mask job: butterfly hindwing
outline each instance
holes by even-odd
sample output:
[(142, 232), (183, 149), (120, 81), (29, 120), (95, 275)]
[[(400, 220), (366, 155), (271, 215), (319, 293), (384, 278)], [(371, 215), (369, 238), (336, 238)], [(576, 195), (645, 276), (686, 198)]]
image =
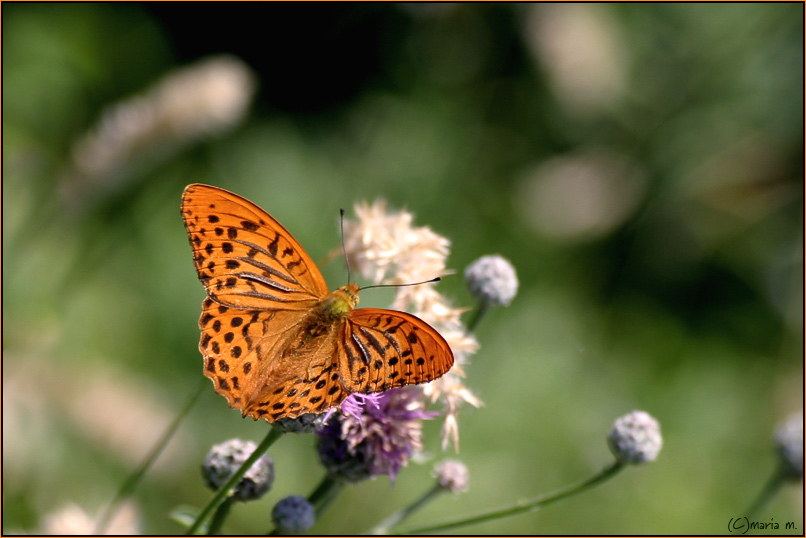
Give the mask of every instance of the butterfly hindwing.
[(440, 377), (452, 367), (454, 359), (448, 344), (437, 331), (415, 316), (402, 312), (369, 308), (353, 310), (348, 316), (342, 332), (338, 360), (341, 375), (349, 392), (377, 392), (404, 385), (428, 382)]
[[(293, 418), (307, 412), (319, 413), (339, 403), (348, 395), (340, 382), (335, 355), (335, 334), (323, 333), (318, 339), (305, 341), (305, 345), (300, 345), (306, 329), (307, 314), (296, 311), (269, 311), (236, 309), (227, 307), (207, 298), (204, 302), (199, 324), (202, 334), (199, 347), (204, 357), (204, 374), (213, 381), (216, 392), (227, 398), (229, 405), (256, 419), (263, 418), (271, 422), (282, 417)], [(338, 331), (338, 326), (331, 326), (330, 332)]]
[(202, 312), (199, 322), (201, 333), (199, 348), (204, 358), (204, 375), (213, 381), (216, 392), (227, 398), (230, 407), (242, 408), (248, 397), (252, 381), (266, 358), (266, 352), (260, 345), (264, 339), (265, 326), (271, 318), (271, 313), (266, 311), (234, 309), (217, 303), (208, 297), (203, 301)]

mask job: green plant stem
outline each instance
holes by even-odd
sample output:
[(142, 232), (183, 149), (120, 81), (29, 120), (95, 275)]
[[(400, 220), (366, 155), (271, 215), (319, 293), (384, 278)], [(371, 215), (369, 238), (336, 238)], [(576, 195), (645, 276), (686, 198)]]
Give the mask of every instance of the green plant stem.
[(553, 493), (537, 497), (506, 508), (494, 510), (475, 516), (435, 525), (418, 528), (395, 534), (419, 534), (448, 529), (501, 518), (537, 509), (585, 490), (597, 484), (606, 480), (625, 467), (624, 465), (616, 461), (591, 478), (579, 483), (557, 491)]
[(391, 515), (369, 531), (369, 534), (377, 535), (388, 534), (389, 530), (409, 517), (414, 513), (429, 503), (441, 493), (447, 491), (437, 483), (428, 490), (419, 500)]
[(208, 535), (215, 535), (219, 534), (224, 522), (229, 514), (231, 508), (234, 501), (234, 497), (228, 497), (216, 509), (206, 533)]
[(179, 413), (147, 456), (139, 466), (122, 485), (99, 519), (94, 534), (103, 534), (112, 517), (122, 501), (130, 495), (150, 467), (166, 446), (177, 430), (181, 422), (196, 402), (198, 398), (209, 383), (206, 378), (202, 378), (199, 384)]
[(468, 332), (472, 333), (476, 328), (489, 310), (490, 308), (489, 303), (483, 301), (479, 301), (479, 306), (469, 324), (468, 325)]
[(757, 515), (770, 501), (777, 493), (779, 491), (786, 481), (783, 473), (779, 468), (767, 482), (759, 495), (746, 512), (746, 518), (751, 519)]
[(273, 443), (281, 437), (283, 433), (278, 429), (272, 427), (264, 439), (250, 456), (228, 480), (224, 485), (219, 488), (213, 497), (198, 516), (187, 532), (188, 535), (197, 534), (200, 528), (209, 516), (211, 512), (217, 508), (230, 494), (233, 488), (251, 467), (268, 449)]
[(315, 490), (309, 495), (308, 500), (314, 507), (317, 520), (330, 504), (338, 495), (343, 490), (346, 483), (344, 481), (338, 480), (325, 476)]

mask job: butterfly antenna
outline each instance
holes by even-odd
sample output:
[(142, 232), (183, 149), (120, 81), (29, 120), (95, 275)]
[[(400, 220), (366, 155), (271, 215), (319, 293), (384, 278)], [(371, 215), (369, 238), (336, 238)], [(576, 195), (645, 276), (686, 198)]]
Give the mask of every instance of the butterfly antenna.
[(347, 272), (347, 283), (350, 284), (351, 280), (351, 270), (348, 257), (346, 251), (344, 239), (344, 219), (345, 211), (342, 207), (340, 210), (340, 222), (341, 236), (342, 246)]
[(428, 280), (420, 282), (413, 283), (399, 284), (382, 284), (366, 286), (361, 288), (363, 290), (374, 288), (391, 287), (396, 287), (413, 286), (431, 283), (437, 282), (441, 280), (441, 277), (435, 277), (435, 278)]

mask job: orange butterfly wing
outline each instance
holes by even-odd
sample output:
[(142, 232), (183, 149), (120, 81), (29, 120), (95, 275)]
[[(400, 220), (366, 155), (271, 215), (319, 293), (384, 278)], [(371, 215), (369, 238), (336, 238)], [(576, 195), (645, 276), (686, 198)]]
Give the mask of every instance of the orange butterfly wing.
[[(204, 302), (199, 324), (202, 333), (199, 346), (205, 362), (204, 374), (213, 381), (216, 391), (227, 398), (230, 407), (241, 409), (245, 415), (267, 419), (280, 412), (264, 401), (278, 399), (282, 387), (296, 379), (318, 378), (324, 369), (304, 365), (305, 357), (297, 357), (297, 361), (281, 360), (285, 342), (304, 322), (309, 313), (328, 292), (324, 278), (306, 252), (286, 229), (265, 211), (244, 198), (220, 188), (192, 183), (183, 192), (181, 210), (193, 253), (197, 273), (209, 296)], [(299, 414), (311, 411), (300, 405), (290, 407)], [(325, 397), (311, 404), (317, 409)], [(304, 375), (296, 375), (302, 364)]]
[(413, 315), (389, 310), (360, 309), (338, 314), (329, 299), (341, 297), (342, 289), (357, 294), (359, 288), (353, 284), (329, 294), (324, 278), (306, 252), (283, 226), (253, 203), (233, 193), (211, 186), (196, 184), (187, 186), (182, 196), (182, 213), (192, 249), (198, 277), (208, 291), (198, 323), (202, 333), (199, 348), (204, 358), (204, 372), (232, 408), (240, 409), (244, 415), (273, 422), (280, 418), (294, 418), (305, 413), (319, 413), (342, 402), (351, 392), (378, 392), (403, 385), (421, 383), (438, 378), (450, 369), (454, 360), (449, 346), (437, 331)]
[(429, 325), (413, 315), (397, 311), (369, 308), (355, 309), (348, 315), (339, 344), (338, 359), (340, 376), (349, 392), (378, 392), (405, 385), (428, 382), (440, 377), (453, 366), (454, 358), (449, 345), (439, 333)]
[(229, 405), (256, 419), (263, 418), (271, 422), (283, 417), (294, 418), (305, 413), (319, 413), (340, 403), (348, 394), (333, 375), (337, 370), (337, 364), (333, 359), (339, 326), (334, 325), (326, 332), (300, 346), (296, 337), (305, 332), (305, 316), (296, 311), (248, 310), (229, 308), (208, 298), (203, 303), (203, 311), (199, 323), (203, 334), (199, 346), (204, 358), (204, 374), (213, 381), (216, 392), (227, 398)]
[(234, 193), (207, 185), (191, 184), (183, 192), (181, 211), (194, 255), (194, 262), (199, 279), (204, 285), (209, 296), (222, 305), (238, 308), (306, 310), (328, 293), (327, 285), (319, 270), (301, 246), (285, 228), (261, 208)]

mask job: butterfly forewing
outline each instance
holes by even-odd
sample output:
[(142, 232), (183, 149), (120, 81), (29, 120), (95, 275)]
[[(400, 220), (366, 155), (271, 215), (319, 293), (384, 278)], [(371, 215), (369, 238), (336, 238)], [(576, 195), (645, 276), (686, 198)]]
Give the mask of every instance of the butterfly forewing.
[(349, 392), (377, 392), (404, 385), (428, 382), (440, 377), (452, 367), (454, 360), (450, 347), (439, 333), (420, 319), (406, 313), (379, 309), (365, 308), (352, 311), (348, 316), (341, 337), (339, 355), (339, 370)]
[(194, 183), (184, 190), (182, 205), (182, 213), (193, 251), (196, 270), (210, 297), (224, 305), (238, 308), (306, 310), (328, 293), (326, 284), (317, 267), (304, 250), (285, 228), (264, 211), (244, 198), (219, 188)]

